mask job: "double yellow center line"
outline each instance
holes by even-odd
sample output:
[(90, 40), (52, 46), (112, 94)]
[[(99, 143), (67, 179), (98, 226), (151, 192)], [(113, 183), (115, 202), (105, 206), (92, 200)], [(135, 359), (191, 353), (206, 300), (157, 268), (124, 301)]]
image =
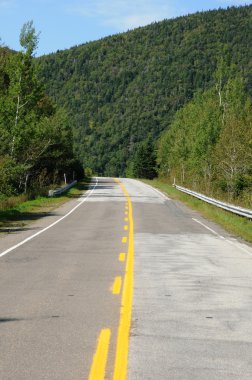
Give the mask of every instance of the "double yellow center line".
[(134, 227), (132, 205), (130, 197), (124, 185), (117, 180), (126, 198), (128, 207), (127, 213), (129, 221), (128, 247), (128, 251), (124, 281), (122, 294), (121, 305), (120, 319), (117, 338), (117, 344), (115, 361), (114, 372), (113, 380), (126, 380), (127, 374), (128, 359), (129, 341), (129, 337), (131, 321), (132, 309), (133, 294), (134, 276)]
[[(128, 237), (122, 237), (122, 243), (128, 243), (128, 249), (126, 267), (125, 273), (123, 281), (123, 286), (121, 302), (119, 327), (118, 327), (115, 359), (114, 368), (113, 380), (126, 380), (127, 376), (129, 342), (129, 338), (132, 310), (134, 276), (134, 227), (132, 205), (130, 197), (124, 185), (117, 179), (115, 180), (121, 188), (126, 198), (125, 215), (124, 221), (130, 222), (124, 230), (128, 232)], [(93, 362), (89, 376), (89, 380), (104, 380), (109, 347), (111, 334), (111, 329), (103, 329), (101, 332), (98, 340), (97, 349), (93, 359)], [(112, 289), (112, 294), (119, 294), (121, 289), (122, 282), (120, 277), (116, 277)], [(120, 253), (119, 258), (120, 261), (124, 261), (126, 256), (125, 253)]]

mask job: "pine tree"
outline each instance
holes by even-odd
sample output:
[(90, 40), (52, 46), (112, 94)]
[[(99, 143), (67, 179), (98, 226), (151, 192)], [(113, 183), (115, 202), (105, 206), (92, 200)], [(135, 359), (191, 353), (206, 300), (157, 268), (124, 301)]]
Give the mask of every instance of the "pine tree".
[(133, 157), (132, 171), (134, 177), (139, 178), (153, 179), (157, 174), (156, 167), (156, 152), (155, 152), (153, 143), (150, 137), (148, 139), (138, 145), (138, 146)]

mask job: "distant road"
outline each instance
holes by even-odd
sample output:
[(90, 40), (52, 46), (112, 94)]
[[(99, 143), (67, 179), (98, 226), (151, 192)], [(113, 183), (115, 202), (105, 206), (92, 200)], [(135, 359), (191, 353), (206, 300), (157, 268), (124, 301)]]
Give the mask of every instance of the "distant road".
[[(138, 181), (121, 178), (119, 183), (110, 178), (100, 178), (93, 181), (90, 191), (82, 199), (74, 199), (58, 209), (51, 215), (36, 222), (26, 230), (0, 237), (0, 293), (0, 380), (76, 380), (80, 379), (95, 380), (105, 379), (123, 380), (128, 367), (128, 380), (209, 379), (252, 379), (252, 248), (234, 239), (222, 230), (179, 203), (168, 199), (154, 189)], [(131, 318), (130, 337), (126, 332)], [(126, 361), (128, 347), (130, 356)], [(133, 309), (131, 304), (133, 287)]]

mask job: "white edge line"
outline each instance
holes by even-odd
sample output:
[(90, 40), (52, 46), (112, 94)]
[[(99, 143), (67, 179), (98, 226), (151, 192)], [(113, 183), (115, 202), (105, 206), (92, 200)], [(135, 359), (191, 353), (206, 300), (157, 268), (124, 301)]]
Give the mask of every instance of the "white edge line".
[(204, 227), (205, 228), (211, 232), (215, 235), (219, 236), (220, 238), (224, 239), (224, 237), (220, 235), (215, 231), (203, 223), (198, 220), (199, 219), (192, 218), (192, 220), (193, 220)]
[(149, 187), (160, 195), (164, 198), (168, 200), (170, 200), (170, 198), (166, 195), (154, 187), (150, 185), (146, 184), (145, 185)]
[(91, 195), (97, 186), (98, 182), (98, 178), (96, 176), (96, 182), (94, 186), (87, 196), (78, 204), (71, 210), (65, 215), (53, 223), (46, 227), (40, 231), (36, 233), (25, 239), (19, 243), (2, 252), (0, 255), (0, 258), (19, 247), (36, 237), (49, 229), (54, 226), (67, 217), (72, 213), (86, 201)]
[(203, 223), (198, 220), (194, 218), (191, 219), (193, 220), (201, 225), (205, 228), (210, 231), (215, 235), (224, 240), (231, 245), (236, 247), (236, 248), (241, 250), (251, 256), (252, 256), (252, 252), (251, 252), (244, 248), (240, 245), (236, 244), (230, 240), (220, 235), (215, 231)]
[(155, 187), (145, 183), (139, 180), (135, 180), (135, 179), (133, 180), (141, 183), (148, 187), (153, 191), (157, 192), (160, 195), (167, 200), (171, 200), (168, 196), (159, 190), (155, 188)]

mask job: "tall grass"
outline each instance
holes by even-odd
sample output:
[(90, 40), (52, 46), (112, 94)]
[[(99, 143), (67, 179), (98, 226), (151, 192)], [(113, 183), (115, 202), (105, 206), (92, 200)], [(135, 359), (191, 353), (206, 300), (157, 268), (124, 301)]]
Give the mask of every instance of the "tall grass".
[(10, 209), (12, 209), (25, 202), (29, 200), (29, 196), (26, 194), (21, 194), (23, 195), (13, 196), (9, 197), (0, 199), (0, 211), (4, 211)]

